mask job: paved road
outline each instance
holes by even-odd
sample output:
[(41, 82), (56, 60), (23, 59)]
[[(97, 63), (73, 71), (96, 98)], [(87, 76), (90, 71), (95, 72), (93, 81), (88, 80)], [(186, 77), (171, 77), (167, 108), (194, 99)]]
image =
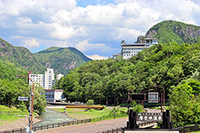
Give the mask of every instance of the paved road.
[(118, 128), (123, 127), (125, 127), (127, 122), (128, 118), (120, 118), (118, 119), (106, 120), (98, 122), (82, 124), (75, 125), (62, 127), (57, 128), (47, 129), (40, 131), (36, 131), (36, 133), (93, 133), (105, 131)]

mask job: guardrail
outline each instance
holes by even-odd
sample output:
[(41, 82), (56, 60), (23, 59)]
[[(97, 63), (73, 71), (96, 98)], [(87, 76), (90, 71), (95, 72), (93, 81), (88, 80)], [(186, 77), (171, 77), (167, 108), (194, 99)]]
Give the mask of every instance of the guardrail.
[(183, 133), (196, 131), (200, 131), (200, 124), (195, 124), (197, 125), (184, 126), (176, 128), (174, 129), (178, 129), (180, 133)]
[(104, 131), (96, 132), (99, 133), (124, 133), (124, 129), (126, 128), (122, 127), (120, 128), (118, 128)]
[[(101, 117), (90, 119), (77, 120), (73, 121), (68, 121), (60, 123), (56, 123), (44, 125), (33, 126), (33, 131), (37, 131), (40, 130), (53, 128), (57, 127), (66, 126), (78, 124), (81, 124), (91, 122), (95, 122), (103, 120), (110, 119), (114, 118), (114, 116), (110, 115), (109, 116)], [(24, 128), (18, 128), (20, 129), (16, 129), (4, 131), (0, 131), (0, 133), (24, 133), (26, 129)], [(126, 116), (128, 115), (116, 115), (115, 117), (117, 118)]]
[[(57, 127), (66, 126), (78, 124), (81, 124), (91, 122), (91, 119), (86, 119), (82, 120), (68, 121), (60, 123), (56, 123), (44, 125), (33, 126), (33, 131), (37, 131), (40, 130), (53, 128)], [(3, 131), (0, 131), (0, 133), (25, 133), (26, 129), (24, 128), (21, 128), (17, 129)]]

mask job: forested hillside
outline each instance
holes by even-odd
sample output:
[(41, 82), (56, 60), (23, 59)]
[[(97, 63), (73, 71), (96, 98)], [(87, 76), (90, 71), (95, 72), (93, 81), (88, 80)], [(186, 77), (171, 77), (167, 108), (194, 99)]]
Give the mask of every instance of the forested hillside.
[(138, 42), (142, 42), (144, 39), (145, 38), (157, 38), (159, 41), (159, 43), (167, 43), (171, 42), (179, 44), (185, 43), (189, 43), (192, 44), (200, 41), (200, 26), (196, 26), (194, 25), (188, 24), (181, 22), (171, 20), (168, 20), (161, 22), (155, 25), (147, 31), (146, 35), (145, 36), (141, 36), (138, 38)]
[(112, 101), (114, 98), (114, 93), (116, 98), (119, 103), (125, 102), (127, 99), (127, 93), (129, 89), (132, 92), (140, 92), (149, 89), (154, 88), (153, 85), (159, 85), (164, 87), (166, 91), (166, 97), (170, 91), (182, 81), (191, 77), (195, 72), (200, 71), (199, 67), (200, 65), (200, 42), (192, 45), (188, 44), (179, 44), (159, 44), (143, 51), (138, 53), (138, 55), (133, 57), (129, 60), (111, 60), (113, 59), (91, 61), (69, 72), (69, 74), (57, 82), (56, 87), (58, 89), (64, 89), (64, 93), (65, 97), (72, 101), (86, 101), (89, 99), (93, 99), (98, 104), (100, 97), (103, 104), (107, 99)]
[(29, 70), (35, 73), (40, 73), (45, 71), (46, 69), (41, 63), (36, 60), (31, 52), (27, 49), (23, 47), (16, 47), (0, 38), (0, 60), (7, 61), (14, 63), (17, 67), (20, 67), (26, 69), (27, 71)]
[[(28, 85), (28, 79), (22, 77), (16, 78), (15, 75), (28, 75), (28, 72), (16, 66), (12, 63), (7, 61), (4, 61), (0, 60), (0, 104), (3, 105), (10, 107), (14, 106), (21, 109), (27, 109), (29, 103), (27, 102), (19, 101), (18, 98), (20, 96), (25, 97), (29, 97), (30, 93), (30, 88)], [(36, 87), (35, 88), (35, 94), (34, 109), (41, 113), (41, 111), (43, 111), (46, 104), (44, 101), (45, 101), (45, 96), (40, 94), (39, 92), (42, 92), (42, 88)]]
[(45, 67), (49, 67), (54, 68), (56, 74), (63, 73), (61, 74), (67, 75), (68, 72), (73, 69), (79, 66), (80, 66), (86, 62), (90, 61), (91, 60), (82, 53), (76, 49), (71, 47), (67, 48), (52, 47), (45, 50), (33, 54), (35, 58), (36, 58), (38, 62), (42, 63)]

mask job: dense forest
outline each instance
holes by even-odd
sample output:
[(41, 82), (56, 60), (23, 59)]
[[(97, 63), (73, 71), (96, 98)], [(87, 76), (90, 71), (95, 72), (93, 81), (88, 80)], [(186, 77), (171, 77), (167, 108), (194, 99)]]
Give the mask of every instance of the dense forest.
[[(23, 110), (23, 109), (27, 109), (29, 105), (29, 103), (25, 101), (19, 101), (18, 98), (19, 96), (24, 97), (29, 97), (30, 95), (30, 86), (28, 86), (28, 79), (22, 77), (16, 78), (15, 75), (25, 75), (29, 74), (23, 69), (16, 67), (15, 64), (14, 64), (10, 62), (0, 60), (0, 103), (1, 105), (5, 105), (9, 107), (15, 106), (16, 107)], [(46, 105), (45, 98), (45, 96), (40, 93), (43, 92), (43, 88), (35, 86), (34, 109), (36, 111), (39, 113), (41, 113)]]
[[(170, 43), (167, 44), (159, 44), (143, 51), (138, 53), (138, 55), (133, 57), (129, 60), (115, 60), (111, 59), (105, 60), (99, 60), (91, 61), (69, 72), (69, 74), (61, 79), (56, 85), (56, 89), (64, 89), (64, 93), (67, 99), (73, 101), (86, 101), (89, 99), (93, 99), (97, 103), (101, 102), (105, 104), (106, 100), (113, 100), (114, 94), (118, 102), (122, 103), (126, 101), (128, 89), (133, 93), (139, 93), (144, 90), (151, 89), (157, 89), (153, 86), (158, 85), (164, 87), (166, 91), (166, 98), (172, 89), (173, 90), (181, 81), (191, 77), (196, 71), (199, 71), (200, 61), (200, 43), (192, 44), (194, 45), (186, 44), (179, 45)], [(101, 98), (101, 100), (98, 99)]]

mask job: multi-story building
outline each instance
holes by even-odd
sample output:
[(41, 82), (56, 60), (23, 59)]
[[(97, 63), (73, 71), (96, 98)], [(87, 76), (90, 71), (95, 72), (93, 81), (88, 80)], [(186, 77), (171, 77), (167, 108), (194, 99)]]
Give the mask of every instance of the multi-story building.
[(54, 74), (54, 70), (51, 68), (47, 68), (47, 72), (46, 70), (44, 76), (45, 77), (44, 84), (44, 88), (47, 89), (51, 89), (53, 86)]
[[(53, 87), (54, 75), (54, 70), (51, 68), (47, 68), (47, 71), (45, 71), (45, 74), (33, 74), (29, 73), (29, 78), (35, 83), (41, 84), (39, 85), (45, 89), (51, 89)], [(30, 86), (31, 84), (33, 83), (29, 81)]]
[[(45, 71), (45, 74), (31, 74), (30, 70), (29, 73), (29, 78), (35, 83), (35, 87), (37, 82), (41, 87), (43, 87), (45, 91), (45, 96), (47, 101), (50, 102), (62, 101), (65, 100), (63, 94), (63, 89), (52, 89), (54, 84), (55, 84), (57, 80), (58, 80), (65, 75), (59, 74), (55, 77), (57, 77), (55, 81), (54, 76), (54, 70), (51, 68), (47, 68), (47, 71)], [(30, 86), (32, 83), (30, 80), (29, 82)]]
[[(44, 74), (29, 74), (29, 78), (35, 83), (41, 84), (39, 85), (42, 87), (44, 87)], [(32, 83), (33, 82), (29, 81), (29, 84), (32, 85)]]
[(146, 48), (148, 48), (156, 44), (158, 44), (158, 39), (154, 38), (145, 38), (145, 43), (140, 43), (126, 44), (125, 41), (122, 41), (121, 46), (121, 56), (123, 56), (123, 59), (128, 59), (135, 55), (139, 52)]

